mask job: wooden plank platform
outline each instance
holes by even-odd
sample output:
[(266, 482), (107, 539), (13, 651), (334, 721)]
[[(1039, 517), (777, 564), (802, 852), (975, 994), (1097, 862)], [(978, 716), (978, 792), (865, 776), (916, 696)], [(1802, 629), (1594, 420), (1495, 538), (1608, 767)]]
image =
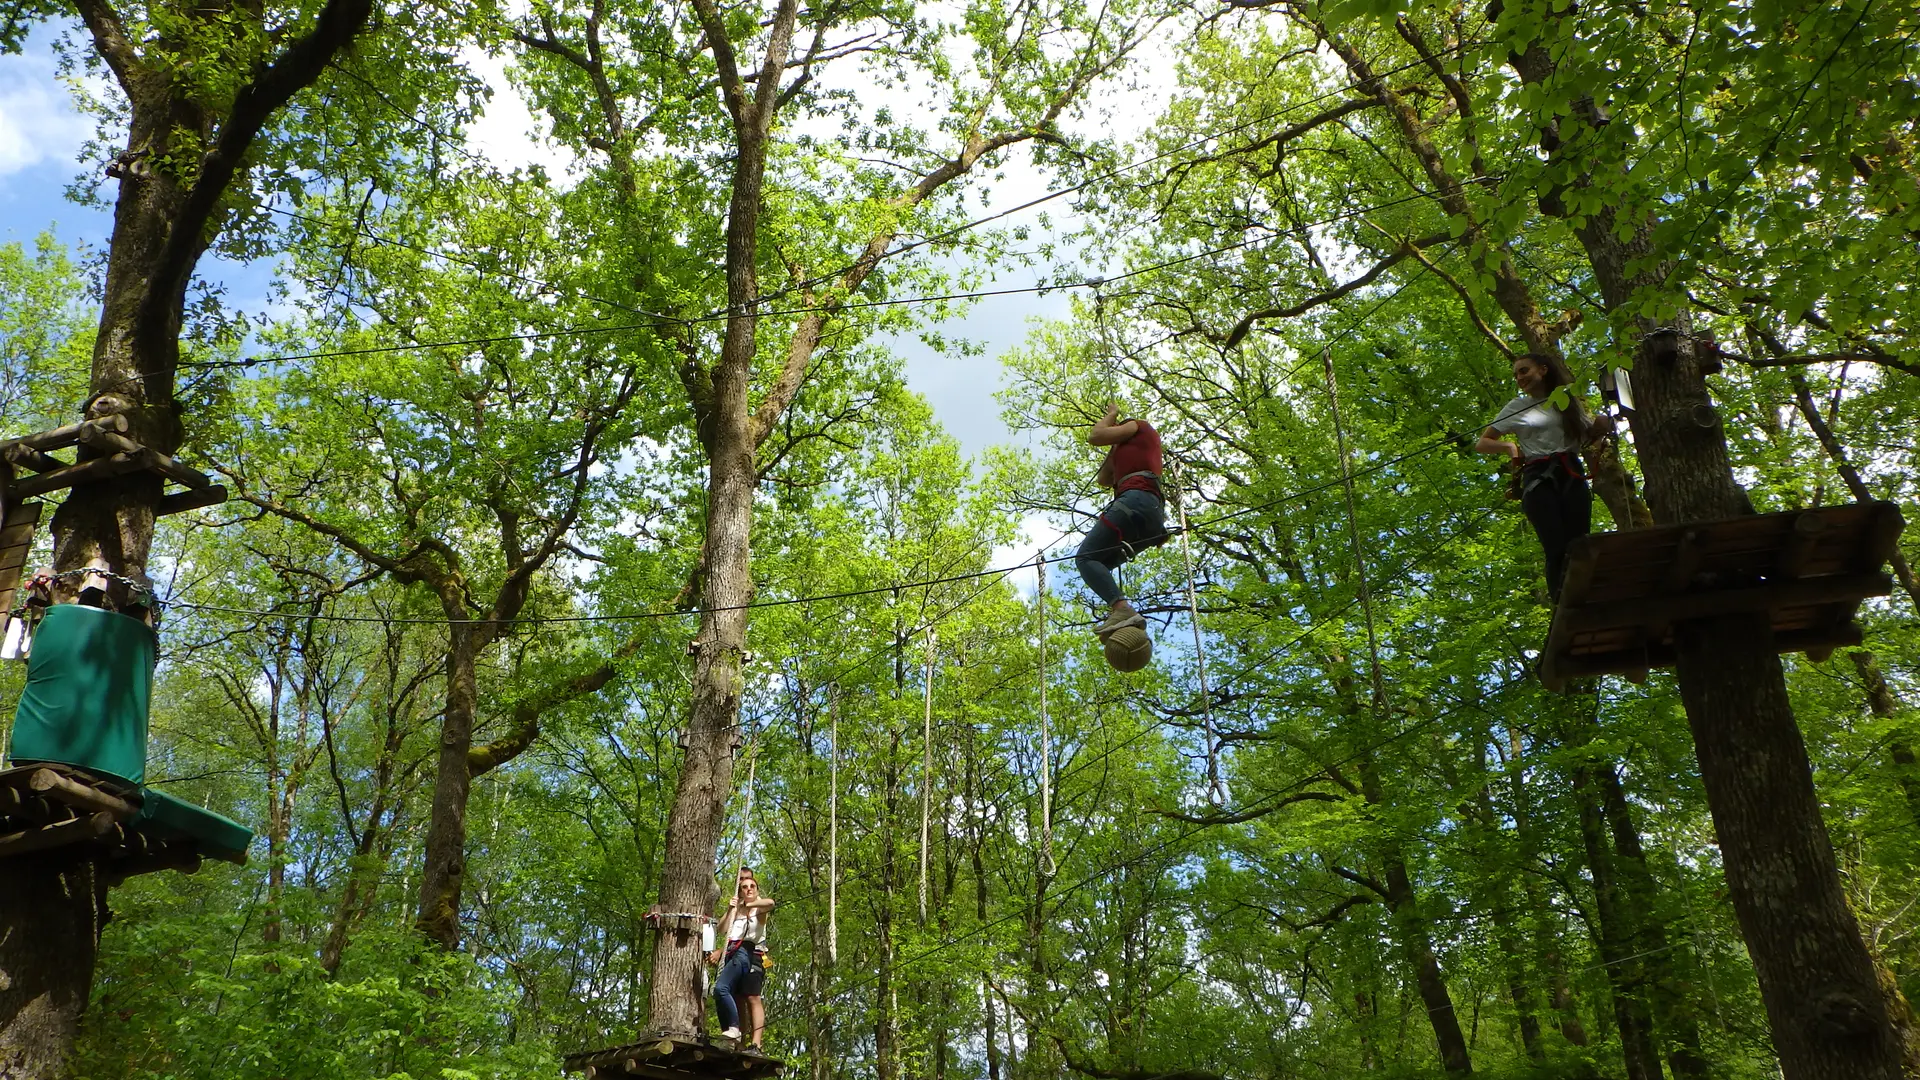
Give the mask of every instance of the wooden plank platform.
[(195, 873), (203, 860), (192, 841), (160, 838), (133, 828), (143, 802), (139, 790), (69, 766), (45, 763), (0, 770), (0, 860), (39, 854), (101, 860), (114, 879), (165, 870)]
[[(186, 498), (175, 500), (176, 509), (169, 510), (163, 501), (162, 513), (211, 505), (225, 499), (224, 489), (213, 483), (212, 478), (128, 437), (126, 417), (114, 415), (0, 442), (0, 461), (7, 463), (5, 503), (10, 506), (30, 497), (138, 471), (153, 472), (188, 489)], [(49, 451), (83, 446), (99, 456), (70, 462), (54, 457)], [(10, 469), (17, 466), (38, 475), (15, 479)]]
[(565, 1071), (586, 1073), (587, 1080), (608, 1080), (630, 1078), (646, 1080), (688, 1080), (701, 1077), (730, 1078), (734, 1080), (768, 1080), (781, 1074), (785, 1064), (762, 1054), (699, 1039), (653, 1034), (625, 1046), (570, 1054), (563, 1061)]
[(1745, 614), (1769, 618), (1781, 652), (1803, 651), (1816, 660), (1862, 639), (1854, 617), (1861, 599), (1890, 594), (1893, 582), (1882, 570), (1905, 524), (1897, 505), (1879, 501), (1583, 537), (1570, 546), (1566, 576), (1541, 663), (1542, 683), (1559, 691), (1571, 680), (1615, 673), (1640, 682), (1650, 670), (1674, 663), (1673, 625), (1690, 620)]

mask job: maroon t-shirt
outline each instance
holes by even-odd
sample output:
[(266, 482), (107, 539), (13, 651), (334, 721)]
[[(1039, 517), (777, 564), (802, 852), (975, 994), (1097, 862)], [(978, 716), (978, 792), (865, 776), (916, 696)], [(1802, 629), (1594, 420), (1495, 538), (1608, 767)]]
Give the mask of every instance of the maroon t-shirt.
[[(1163, 472), (1162, 444), (1157, 431), (1145, 420), (1135, 418), (1138, 428), (1135, 434), (1124, 442), (1113, 445), (1109, 453), (1111, 475), (1117, 483), (1115, 494), (1130, 490), (1145, 490), (1156, 495), (1160, 493), (1155, 479)], [(1153, 472), (1154, 478), (1128, 475), (1143, 471)]]

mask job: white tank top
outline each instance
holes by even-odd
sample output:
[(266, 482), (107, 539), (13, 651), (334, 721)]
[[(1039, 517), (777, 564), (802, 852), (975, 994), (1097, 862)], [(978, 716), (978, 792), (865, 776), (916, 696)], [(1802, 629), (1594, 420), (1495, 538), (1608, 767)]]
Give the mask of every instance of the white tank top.
[(766, 921), (764, 913), (754, 912), (746, 915), (736, 915), (728, 929), (726, 936), (728, 942), (743, 941), (758, 944), (764, 943), (766, 930)]

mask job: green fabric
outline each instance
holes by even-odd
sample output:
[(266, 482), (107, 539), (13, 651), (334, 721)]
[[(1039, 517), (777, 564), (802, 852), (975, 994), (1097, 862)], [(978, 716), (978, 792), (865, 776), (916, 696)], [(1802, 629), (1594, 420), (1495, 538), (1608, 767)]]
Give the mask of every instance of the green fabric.
[(223, 816), (152, 788), (142, 788), (143, 806), (134, 824), (135, 830), (170, 840), (183, 835), (194, 840), (200, 853), (211, 856), (219, 852), (244, 853), (252, 841), (253, 833), (245, 827)]
[(11, 755), (17, 761), (43, 761), (69, 764), (135, 784), (143, 782), (147, 743), (147, 727), (157, 643), (153, 630), (139, 620), (98, 608), (63, 603), (47, 609), (34, 634), (26, 684), (16, 712)]

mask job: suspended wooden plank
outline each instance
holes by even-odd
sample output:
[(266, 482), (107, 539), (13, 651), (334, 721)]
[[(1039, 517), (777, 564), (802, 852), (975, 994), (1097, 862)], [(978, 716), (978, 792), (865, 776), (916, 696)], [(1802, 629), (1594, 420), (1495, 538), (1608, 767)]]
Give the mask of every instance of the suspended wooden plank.
[(1862, 639), (1854, 618), (1861, 600), (1890, 593), (1892, 580), (1881, 571), (1905, 524), (1897, 505), (1882, 503), (1854, 504), (1592, 536), (1575, 541), (1541, 665), (1542, 680), (1550, 689), (1562, 690), (1568, 680), (1614, 673), (1641, 680), (1650, 669), (1671, 666), (1675, 659), (1674, 627), (1687, 621), (1745, 614), (1768, 619), (1781, 652), (1803, 651), (1816, 660)]

